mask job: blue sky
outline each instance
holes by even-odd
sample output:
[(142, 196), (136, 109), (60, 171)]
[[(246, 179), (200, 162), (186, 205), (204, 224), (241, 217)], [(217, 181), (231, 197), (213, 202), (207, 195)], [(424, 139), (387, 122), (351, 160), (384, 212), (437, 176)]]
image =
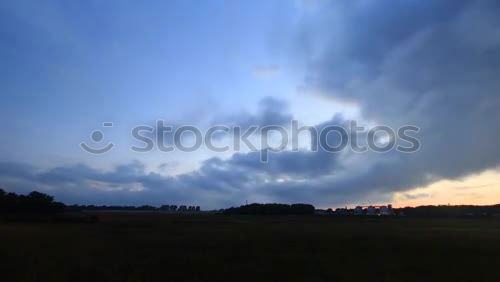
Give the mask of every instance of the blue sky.
[(143, 6), (133, 2), (103, 3), (96, 1), (67, 3), (57, 2), (36, 3), (28, 2), (2, 4), (2, 66), (1, 70), (5, 110), (1, 118), (16, 117), (2, 129), (14, 131), (9, 141), (13, 145), (22, 140), (29, 142), (33, 134), (47, 141), (26, 152), (25, 157), (32, 158), (39, 154), (52, 153), (62, 155), (73, 154), (73, 144), (59, 140), (62, 135), (75, 142), (85, 136), (88, 130), (99, 125), (104, 121), (114, 121), (117, 126), (125, 128), (155, 119), (196, 121), (213, 112), (232, 112), (254, 107), (262, 97), (288, 89), (284, 81), (269, 82), (255, 76), (254, 70), (260, 66), (277, 65), (281, 59), (272, 55), (273, 36), (279, 29), (272, 26), (273, 18), (283, 12), (278, 2), (261, 1), (260, 5), (240, 4), (223, 1), (204, 4), (186, 1), (166, 1), (150, 2)]
[[(0, 4), (0, 131), (0, 186), (9, 191), (23, 192), (40, 189), (68, 202), (119, 204), (150, 204), (201, 202), (209, 208), (240, 204), (245, 201), (311, 202), (321, 206), (342, 206), (346, 204), (394, 201), (393, 197), (443, 181), (458, 181), (488, 171), (498, 171), (500, 152), (487, 144), (498, 144), (500, 136), (491, 130), (500, 119), (494, 108), (499, 105), (497, 74), (500, 63), (499, 22), (495, 14), (499, 7), (494, 1), (453, 1), (436, 3), (429, 1), (304, 1), (149, 1), (142, 3), (131, 1), (5, 1)], [(409, 123), (421, 127), (422, 151), (409, 156), (393, 153), (381, 156), (375, 154), (358, 155), (346, 153), (329, 155), (284, 152), (265, 166), (253, 161), (254, 155), (249, 152), (217, 154), (203, 150), (191, 154), (152, 152), (141, 154), (130, 152), (132, 127), (162, 119), (175, 125), (190, 124), (204, 127), (222, 121), (232, 124), (266, 119), (262, 101), (277, 101), (270, 115), (293, 117), (308, 125), (344, 124), (350, 118), (368, 125), (385, 124), (396, 127)], [(117, 144), (113, 151), (101, 156), (90, 155), (79, 148), (80, 141), (89, 142), (91, 132), (97, 129), (104, 131), (105, 140)], [(101, 128), (102, 122), (114, 122), (114, 128)]]

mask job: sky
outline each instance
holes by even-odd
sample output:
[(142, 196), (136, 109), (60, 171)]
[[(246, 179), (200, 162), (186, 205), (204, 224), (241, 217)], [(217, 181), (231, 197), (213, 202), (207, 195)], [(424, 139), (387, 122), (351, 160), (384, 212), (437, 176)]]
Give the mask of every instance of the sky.
[[(500, 202), (500, 133), (498, 126), (500, 119), (500, 4), (493, 0), (461, 1), (380, 1), (370, 0), (348, 1), (307, 0), (259, 1), (29, 1), (21, 0), (0, 2), (0, 187), (8, 192), (25, 193), (36, 190), (54, 195), (57, 200), (72, 204), (141, 205), (181, 204), (201, 206), (205, 209), (225, 208), (250, 202), (311, 203), (319, 208), (391, 203), (397, 206), (432, 204), (495, 204)], [(319, 129), (329, 126), (345, 126), (352, 120), (368, 128), (383, 124), (396, 129), (406, 125), (418, 126), (419, 150), (410, 154), (392, 150), (387, 153), (342, 151), (336, 153), (307, 150), (307, 138), (299, 138), (306, 145), (298, 152), (286, 149), (272, 154), (266, 164), (259, 160), (260, 152), (244, 148), (240, 151), (214, 152), (204, 146), (193, 152), (151, 150), (143, 153), (134, 152), (130, 147), (142, 145), (130, 133), (135, 126), (154, 126), (159, 119), (176, 128), (189, 124), (205, 131), (212, 126), (284, 125), (287, 131), (292, 120)], [(113, 149), (103, 154), (90, 154), (81, 148), (82, 141), (95, 149), (112, 142)], [(94, 142), (90, 135), (97, 130), (103, 134), (102, 142)], [(217, 139), (222, 143), (231, 142), (231, 133)], [(113, 127), (103, 127), (104, 122), (113, 122)]]

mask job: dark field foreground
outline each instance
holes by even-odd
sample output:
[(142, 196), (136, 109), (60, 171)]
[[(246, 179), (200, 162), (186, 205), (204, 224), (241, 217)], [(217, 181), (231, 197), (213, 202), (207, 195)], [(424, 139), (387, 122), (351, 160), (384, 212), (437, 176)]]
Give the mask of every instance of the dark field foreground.
[(100, 222), (95, 224), (61, 223), (46, 224), (38, 223), (0, 223), (0, 281), (240, 281), (476, 281), (500, 281), (500, 219), (436, 219), (380, 218), (288, 217), (263, 217), (208, 215), (186, 216), (155, 213), (101, 213)]

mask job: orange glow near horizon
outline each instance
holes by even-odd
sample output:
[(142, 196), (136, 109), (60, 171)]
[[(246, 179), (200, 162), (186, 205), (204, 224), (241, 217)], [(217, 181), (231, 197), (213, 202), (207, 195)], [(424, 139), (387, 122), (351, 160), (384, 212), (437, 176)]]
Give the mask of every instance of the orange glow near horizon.
[(408, 191), (395, 193), (393, 196), (393, 207), (399, 207), (429, 205), (487, 205), (500, 204), (500, 170), (489, 170), (482, 173), (466, 177), (460, 180), (444, 180), (436, 182), (425, 187), (421, 187)]

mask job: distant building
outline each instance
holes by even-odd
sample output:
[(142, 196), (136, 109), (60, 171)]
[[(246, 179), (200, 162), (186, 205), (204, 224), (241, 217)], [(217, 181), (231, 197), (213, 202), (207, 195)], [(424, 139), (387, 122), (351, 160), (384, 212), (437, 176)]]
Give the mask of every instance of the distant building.
[(316, 209), (314, 212), (314, 214), (319, 215), (325, 215), (327, 214), (326, 210), (320, 209)]
[(354, 210), (354, 215), (359, 216), (363, 215), (363, 208), (361, 206), (357, 206)]
[(334, 211), (334, 215), (339, 216), (345, 216), (349, 215), (349, 210), (346, 208), (338, 208)]
[(389, 206), (381, 206), (380, 209), (380, 215), (393, 215), (394, 213), (392, 209), (392, 205), (387, 205)]
[(366, 215), (377, 215), (377, 209), (373, 206), (369, 206), (366, 210)]

